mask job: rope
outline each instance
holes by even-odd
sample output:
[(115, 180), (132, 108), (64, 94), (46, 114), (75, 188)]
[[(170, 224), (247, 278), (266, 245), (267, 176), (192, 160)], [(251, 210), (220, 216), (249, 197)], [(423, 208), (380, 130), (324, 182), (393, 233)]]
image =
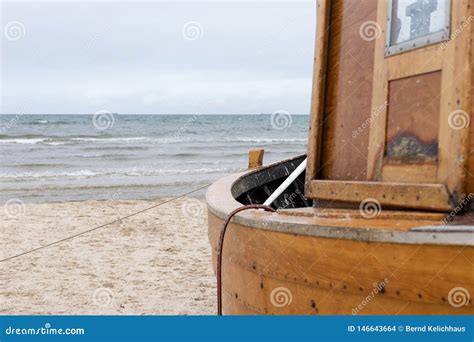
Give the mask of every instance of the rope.
[(106, 223), (88, 230), (83, 231), (78, 233), (56, 241), (47, 244), (12, 256), (0, 260), (0, 263), (8, 261), (31, 253), (50, 247), (75, 238), (89, 233), (110, 225), (124, 220), (142, 213), (158, 207), (176, 200), (196, 192), (205, 189), (212, 184), (208, 184), (206, 185), (175, 197), (152, 206), (125, 216)]
[(222, 259), (224, 239), (228, 224), (229, 224), (233, 216), (242, 211), (252, 209), (261, 209), (272, 212), (276, 212), (276, 210), (269, 206), (263, 205), (247, 205), (238, 208), (231, 212), (228, 216), (224, 224), (220, 234), (218, 249), (217, 267), (217, 308), (218, 316), (222, 316)]

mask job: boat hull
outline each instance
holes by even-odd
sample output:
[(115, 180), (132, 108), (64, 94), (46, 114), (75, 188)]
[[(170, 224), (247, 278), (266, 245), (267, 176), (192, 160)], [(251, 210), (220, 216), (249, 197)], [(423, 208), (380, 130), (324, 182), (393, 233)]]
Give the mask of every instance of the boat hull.
[[(223, 290), (223, 313), (230, 315), (289, 315), (350, 315), (354, 314), (375, 315), (473, 315), (474, 310), (471, 304), (456, 307), (450, 304), (450, 291), (458, 287), (472, 293), (473, 284), (472, 266), (473, 247), (466, 248), (461, 251), (454, 246), (397, 244), (314, 237), (257, 229), (245, 225), (229, 224), (223, 252), (222, 286)], [(224, 221), (210, 212), (209, 217), (209, 236), (213, 250), (213, 258), (215, 267), (218, 237)]]
[[(474, 255), (472, 236), (469, 232), (446, 233), (429, 230), (416, 231), (413, 227), (431, 227), (436, 230), (435, 222), (439, 222), (440, 214), (385, 212), (376, 220), (360, 217), (358, 210), (333, 210), (319, 211), (313, 207), (272, 213), (255, 210), (240, 213), (229, 224), (224, 241), (222, 266), (223, 314), (230, 315), (397, 315), (473, 315), (474, 311), (470, 297), (474, 292), (474, 274), (472, 270)], [(219, 236), (227, 214), (240, 205), (231, 194), (233, 184), (247, 174), (229, 176), (213, 185), (207, 195), (208, 206), (209, 238), (213, 253), (213, 264), (215, 270)]]

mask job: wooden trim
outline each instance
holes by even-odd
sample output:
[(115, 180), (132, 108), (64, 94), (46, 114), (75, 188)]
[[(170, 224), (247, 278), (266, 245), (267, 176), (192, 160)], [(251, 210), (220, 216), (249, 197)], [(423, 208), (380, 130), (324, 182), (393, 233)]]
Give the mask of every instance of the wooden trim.
[(317, 26), (315, 52), (313, 79), (313, 85), (311, 107), (311, 120), (309, 129), (308, 144), (308, 160), (306, 172), (306, 180), (305, 184), (309, 184), (312, 179), (316, 177), (320, 163), (322, 122), (324, 108), (326, 68), (327, 56), (327, 51), (329, 32), (330, 0), (318, 0), (317, 5)]
[[(470, 27), (471, 33), (470, 54), (469, 59), (470, 63), (471, 83), (470, 101), (471, 109), (470, 108), (471, 117), (474, 112), (474, 71), (472, 70), (474, 63), (474, 26), (471, 21)], [(469, 153), (467, 162), (468, 164), (467, 168), (468, 174), (466, 181), (466, 193), (474, 193), (474, 153)], [(469, 134), (469, 150), (474, 152), (474, 125), (470, 125)], [(470, 18), (474, 18), (474, 6), (471, 6), (471, 12), (469, 16)]]
[[(382, 172), (382, 182), (395, 182), (412, 183), (437, 183), (437, 174), (438, 168), (436, 164), (431, 164), (427, 163), (423, 164), (415, 164), (411, 165), (401, 164), (391, 163), (393, 164), (384, 164)], [(420, 179), (424, 180), (420, 182)]]
[(249, 152), (249, 157), (248, 168), (251, 169), (257, 168), (262, 166), (263, 164), (264, 153), (264, 149), (251, 149)]
[(379, 1), (377, 12), (377, 22), (382, 31), (381, 38), (376, 41), (374, 63), (373, 90), (372, 95), (371, 118), (369, 140), (370, 142), (368, 150), (367, 173), (367, 180), (372, 181), (379, 180), (381, 175), (381, 170), (383, 157), (383, 153), (385, 149), (386, 123), (388, 100), (388, 74), (387, 70), (388, 60), (385, 56), (385, 39), (384, 39), (387, 28), (388, 1)]
[(442, 45), (438, 44), (439, 45), (432, 46), (422, 49), (415, 50), (407, 53), (410, 54), (410, 62), (407, 64), (407, 56), (404, 54), (391, 57), (386, 59), (388, 74), (388, 81), (390, 81), (407, 77), (418, 74), (423, 74), (442, 70), (444, 61), (442, 53)]
[(383, 205), (397, 207), (410, 207), (419, 209), (441, 211), (447, 211), (453, 209), (454, 205), (450, 202), (450, 197), (445, 185), (439, 184), (390, 183), (386, 182), (335, 181), (328, 180), (313, 180), (310, 185), (309, 192), (312, 198), (324, 200), (334, 200), (360, 203), (367, 200), (376, 201)]
[(450, 114), (456, 111), (463, 112), (470, 118), (470, 89), (472, 66), (470, 62), (470, 31), (465, 22), (469, 12), (469, 0), (457, 0), (452, 2), (452, 39), (445, 44), (444, 55), (441, 102), (439, 144), (439, 153), (438, 182), (446, 184), (449, 192), (453, 195), (455, 200), (461, 200), (465, 196), (466, 182), (466, 173), (469, 137), (469, 124), (461, 129), (453, 129), (449, 124)]

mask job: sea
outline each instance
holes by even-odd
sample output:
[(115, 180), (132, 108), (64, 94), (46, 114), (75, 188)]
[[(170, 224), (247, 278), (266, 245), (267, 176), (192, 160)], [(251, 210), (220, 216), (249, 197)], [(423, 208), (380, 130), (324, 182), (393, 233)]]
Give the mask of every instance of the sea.
[[(286, 112), (279, 112), (269, 115), (128, 115), (104, 112), (93, 115), (0, 115), (0, 204), (14, 198), (29, 203), (58, 202), (92, 200), (150, 200), (179, 195), (213, 182), (220, 178), (247, 168), (249, 150), (255, 148), (265, 148), (264, 164), (306, 153), (309, 115), (291, 115)], [(204, 190), (195, 194), (200, 197), (206, 194)]]

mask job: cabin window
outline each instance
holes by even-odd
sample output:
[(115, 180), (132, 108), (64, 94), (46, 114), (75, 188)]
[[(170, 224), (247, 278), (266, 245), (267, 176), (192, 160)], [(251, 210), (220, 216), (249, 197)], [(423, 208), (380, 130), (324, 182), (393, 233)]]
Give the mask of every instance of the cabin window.
[(450, 29), (451, 0), (389, 0), (388, 15), (388, 27), (387, 31), (385, 55), (390, 56), (441, 42), (449, 39)]

